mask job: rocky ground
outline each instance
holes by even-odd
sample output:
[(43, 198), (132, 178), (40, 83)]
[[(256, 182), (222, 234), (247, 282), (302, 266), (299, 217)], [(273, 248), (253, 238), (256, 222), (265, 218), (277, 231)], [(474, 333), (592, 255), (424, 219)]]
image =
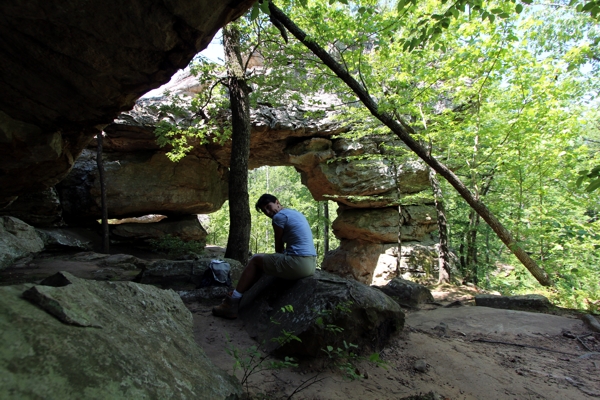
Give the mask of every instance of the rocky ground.
[[(292, 398), (303, 399), (401, 399), (425, 393), (436, 399), (586, 399), (600, 396), (600, 335), (591, 333), (581, 321), (573, 315), (556, 315), (468, 306), (472, 294), (464, 291), (436, 295), (439, 305), (427, 305), (418, 310), (407, 310), (406, 329), (379, 354), (385, 364), (379, 365), (365, 361), (357, 362), (355, 372), (360, 378), (351, 379), (342, 370), (329, 364), (328, 360), (301, 360), (297, 368), (278, 370), (267, 370), (253, 374), (248, 379), (247, 390), (258, 398), (273, 399), (288, 398), (296, 391)], [(247, 334), (241, 321), (229, 321), (213, 318), (208, 304), (194, 303), (188, 305), (194, 316), (196, 340), (218, 367), (231, 371), (236, 361), (225, 349), (234, 347), (240, 352), (257, 345)], [(468, 305), (445, 307), (458, 299)], [(239, 370), (235, 374), (241, 379), (245, 371)]]
[[(584, 399), (600, 397), (600, 334), (591, 332), (575, 312), (564, 310), (560, 315), (496, 309), (472, 306), (472, 299), (478, 290), (468, 287), (455, 288), (446, 286), (432, 291), (437, 303), (406, 310), (406, 327), (379, 355), (383, 362), (378, 365), (365, 360), (357, 360), (345, 372), (326, 358), (299, 360), (299, 366), (277, 370), (266, 368), (271, 360), (267, 359), (247, 379), (246, 390), (257, 399), (402, 399), (421, 394), (435, 399)], [(245, 370), (232, 371), (236, 361), (231, 354), (233, 349), (245, 359), (247, 350), (258, 344), (246, 333), (242, 321), (216, 319), (211, 314), (212, 302), (193, 302), (187, 304), (193, 316), (195, 339), (215, 365), (232, 373), (242, 380)], [(0, 272), (0, 284), (38, 280), (59, 270), (65, 270), (77, 276), (97, 279), (108, 273), (115, 273), (93, 257), (71, 254), (41, 254)], [(119, 275), (125, 279), (137, 272), (133, 269)], [(367, 349), (360, 349), (367, 358), (371, 352)], [(158, 257), (150, 254), (135, 256)]]

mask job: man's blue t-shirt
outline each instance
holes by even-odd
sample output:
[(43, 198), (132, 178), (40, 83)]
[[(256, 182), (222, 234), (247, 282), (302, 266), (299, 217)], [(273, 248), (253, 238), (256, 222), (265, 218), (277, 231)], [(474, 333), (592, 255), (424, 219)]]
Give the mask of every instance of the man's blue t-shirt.
[(285, 244), (285, 253), (290, 255), (305, 256), (316, 256), (316, 251), (314, 246), (312, 233), (307, 220), (303, 214), (293, 209), (284, 208), (273, 216), (273, 223), (283, 229), (283, 241)]

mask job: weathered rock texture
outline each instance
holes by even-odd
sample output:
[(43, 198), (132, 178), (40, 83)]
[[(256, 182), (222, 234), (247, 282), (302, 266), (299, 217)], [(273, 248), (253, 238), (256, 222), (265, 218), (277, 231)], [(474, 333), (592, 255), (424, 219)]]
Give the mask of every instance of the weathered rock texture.
[(179, 218), (170, 218), (164, 219), (158, 222), (148, 223), (125, 223), (112, 226), (111, 235), (113, 239), (119, 239), (145, 242), (160, 239), (168, 235), (179, 238), (184, 241), (195, 241), (204, 243), (207, 233), (196, 215)]
[(417, 283), (399, 278), (394, 278), (384, 286), (378, 287), (380, 290), (395, 300), (400, 304), (414, 306), (424, 303), (433, 302), (434, 300), (432, 293), (424, 286)]
[(206, 47), (218, 29), (247, 10), (255, 0), (198, 1), (180, 0), (93, 0), (82, 2), (67, 2), (60, 0), (33, 0), (0, 3), (0, 108), (0, 207), (5, 206), (21, 194), (38, 191), (54, 185), (66, 176), (78, 155), (92, 137), (124, 110), (130, 109), (138, 97), (168, 81), (177, 70), (186, 66), (195, 54)]
[(534, 294), (527, 295), (508, 296), (488, 295), (479, 295), (475, 296), (475, 305), (480, 306), (503, 309), (520, 310), (530, 311), (535, 310), (543, 311), (552, 307), (550, 302), (545, 296)]
[(41, 251), (44, 247), (44, 243), (33, 227), (14, 217), (0, 217), (0, 270), (4, 269), (20, 258), (28, 256), (29, 254)]
[(52, 187), (40, 192), (30, 193), (19, 196), (17, 200), (13, 202), (10, 206), (0, 209), (0, 215), (9, 215), (18, 218), (31, 225), (38, 227), (53, 227), (63, 225), (62, 216), (62, 209), (61, 204), (56, 188)]
[(399, 228), (403, 241), (422, 241), (427, 234), (437, 230), (435, 206), (431, 205), (409, 205), (401, 208), (403, 213), (399, 215), (397, 207), (391, 207), (372, 209), (343, 209), (338, 211), (338, 216), (334, 222), (332, 228), (337, 238), (352, 240), (359, 239), (366, 242), (375, 243), (392, 243), (397, 241)]
[[(163, 152), (138, 152), (124, 154), (106, 153), (104, 162), (107, 193), (108, 214), (110, 218), (133, 217), (149, 214), (180, 215), (200, 214), (214, 212), (221, 207), (227, 196), (227, 171), (212, 159), (189, 156), (178, 162), (171, 162)], [(87, 149), (78, 160), (75, 166), (67, 178), (57, 186), (62, 200), (64, 220), (72, 224), (77, 224), (98, 219), (101, 215), (100, 186), (96, 161), (96, 153)]]
[(375, 285), (385, 285), (393, 278), (399, 276), (408, 279), (415, 276), (420, 277), (433, 275), (438, 267), (438, 256), (434, 245), (432, 241), (416, 242), (402, 242), (400, 265), (398, 265), (398, 243), (373, 243), (360, 240), (346, 240), (342, 239), (338, 248), (327, 253), (322, 264), (323, 269), (344, 277), (355, 279), (364, 283)]
[(92, 250), (93, 246), (93, 242), (90, 238), (91, 235), (80, 232), (76, 229), (60, 228), (49, 228), (45, 229), (36, 229), (39, 236), (43, 241), (44, 245), (44, 250), (60, 250), (71, 249)]
[(158, 398), (191, 399), (220, 399), (233, 398), (243, 391), (235, 379), (214, 366), (193, 340), (192, 317), (176, 293), (130, 282), (122, 283), (86, 281), (65, 273), (60, 273), (44, 281), (47, 285), (25, 285), (0, 287), (0, 328), (5, 344), (0, 355), (0, 391), (11, 398), (44, 398), (77, 399), (86, 398), (109, 399)]
[[(251, 336), (261, 343), (266, 351), (283, 355), (306, 355), (315, 356), (324, 355), (323, 351), (329, 345), (335, 348), (342, 347), (343, 341), (357, 345), (359, 352), (377, 351), (383, 348), (394, 334), (402, 330), (404, 323), (404, 315), (397, 303), (380, 291), (353, 280), (347, 280), (323, 271), (318, 270), (314, 276), (295, 281), (287, 281), (271, 277), (263, 278), (245, 294), (240, 305), (240, 317), (246, 322), (245, 326)], [(302, 342), (294, 340), (282, 343), (284, 330), (298, 337)], [(290, 304), (293, 308), (293, 312), (281, 310)], [(341, 330), (332, 329), (333, 325)]]
[[(157, 260), (146, 264), (136, 279), (139, 283), (158, 285), (164, 288), (168, 288), (176, 290), (192, 290), (201, 282), (204, 272), (208, 269), (212, 259), (210, 258), (200, 258), (196, 260)], [(232, 281), (238, 281), (244, 268), (240, 262), (229, 258), (221, 258), (225, 261), (230, 264)]]

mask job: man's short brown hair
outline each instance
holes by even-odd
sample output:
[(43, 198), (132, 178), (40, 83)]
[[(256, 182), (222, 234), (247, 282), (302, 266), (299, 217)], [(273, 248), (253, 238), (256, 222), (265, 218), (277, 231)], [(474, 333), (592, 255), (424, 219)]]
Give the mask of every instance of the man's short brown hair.
[(274, 203), (279, 200), (274, 196), (270, 194), (264, 193), (266, 194), (261, 195), (259, 199), (257, 201), (255, 205), (256, 210), (262, 212), (263, 212), (263, 208), (268, 204), (272, 202), (273, 203)]

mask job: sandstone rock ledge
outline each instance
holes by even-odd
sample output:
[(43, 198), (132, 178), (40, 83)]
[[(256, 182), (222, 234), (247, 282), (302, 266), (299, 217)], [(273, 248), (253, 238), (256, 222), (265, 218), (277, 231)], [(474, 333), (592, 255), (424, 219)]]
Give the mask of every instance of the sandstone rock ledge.
[(83, 280), (66, 273), (60, 273), (42, 282), (58, 286), (36, 285), (23, 285), (0, 287), (0, 330), (3, 344), (0, 353), (0, 398), (113, 399), (233, 399), (242, 394), (242, 388), (235, 379), (214, 366), (193, 340), (191, 315), (175, 292), (129, 282), (125, 283), (101, 282)]

